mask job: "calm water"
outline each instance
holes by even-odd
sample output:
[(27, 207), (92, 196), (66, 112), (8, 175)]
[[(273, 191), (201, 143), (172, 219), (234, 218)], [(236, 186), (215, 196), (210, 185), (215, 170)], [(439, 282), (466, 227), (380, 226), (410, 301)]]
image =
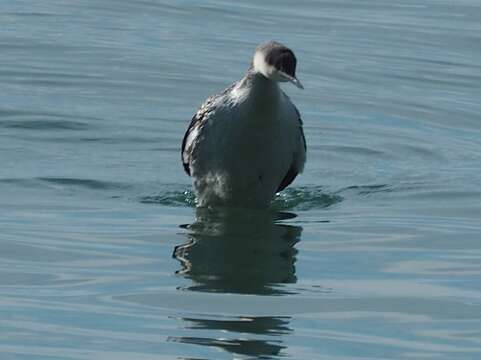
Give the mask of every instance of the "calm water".
[[(131, 0), (35, 1), (3, 1), (0, 11), (0, 359), (353, 359), (481, 359), (481, 4), (477, 0), (335, 1), (255, 1), (239, 2), (216, 1)], [(298, 74), (306, 89), (301, 91), (287, 84), (284, 88), (302, 111), (309, 152), (305, 173), (277, 199), (270, 212), (223, 212), (195, 211), (189, 178), (183, 173), (179, 156), (180, 141), (194, 110), (205, 97), (241, 77), (257, 44), (273, 38), (292, 47), (299, 58)]]

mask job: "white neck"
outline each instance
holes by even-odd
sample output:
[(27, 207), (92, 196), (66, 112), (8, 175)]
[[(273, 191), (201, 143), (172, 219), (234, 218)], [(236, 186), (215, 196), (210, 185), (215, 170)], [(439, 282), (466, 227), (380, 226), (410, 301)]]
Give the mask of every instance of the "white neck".
[(275, 72), (276, 72), (274, 67), (270, 65), (265, 61), (265, 57), (263, 53), (259, 51), (258, 51), (254, 54), (253, 63), (253, 67), (254, 71), (261, 74), (267, 78), (271, 80), (273, 76)]

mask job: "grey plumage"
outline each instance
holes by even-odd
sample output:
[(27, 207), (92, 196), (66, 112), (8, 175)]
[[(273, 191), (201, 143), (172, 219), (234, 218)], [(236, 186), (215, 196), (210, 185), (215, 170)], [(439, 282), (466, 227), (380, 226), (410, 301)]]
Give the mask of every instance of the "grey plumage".
[(278, 42), (270, 42), (257, 47), (251, 66), (244, 77), (221, 92), (208, 98), (193, 116), (182, 141), (181, 154), (183, 167), (187, 174), (193, 177), (194, 189), (201, 205), (214, 205), (267, 206), (274, 194), (290, 185), (302, 170), (305, 160), (306, 144), (299, 112), (286, 94), (278, 87), (277, 82), (289, 81), (298, 87), (303, 88), (295, 74), (297, 60), (291, 50)]

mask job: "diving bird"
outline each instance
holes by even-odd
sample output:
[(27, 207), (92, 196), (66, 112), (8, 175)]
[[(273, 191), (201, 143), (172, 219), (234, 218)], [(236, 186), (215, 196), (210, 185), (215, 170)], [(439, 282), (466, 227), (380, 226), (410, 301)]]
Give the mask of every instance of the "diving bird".
[(271, 41), (259, 45), (255, 50), (251, 65), (244, 77), (221, 92), (208, 98), (200, 107), (193, 117), (183, 139), (181, 153), (184, 169), (192, 179), (198, 207), (225, 207), (268, 208), (276, 193), (286, 188), (303, 169), (306, 158), (306, 143), (299, 111), (279, 86), (279, 82), (290, 82), (302, 90), (304, 88), (295, 75), (297, 60), (292, 50), (277, 42)]

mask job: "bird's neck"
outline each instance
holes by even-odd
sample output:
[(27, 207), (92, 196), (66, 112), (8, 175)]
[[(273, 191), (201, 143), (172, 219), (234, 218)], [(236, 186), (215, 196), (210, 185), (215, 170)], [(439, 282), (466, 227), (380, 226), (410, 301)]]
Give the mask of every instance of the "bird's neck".
[(260, 73), (255, 71), (251, 68), (247, 73), (243, 80), (243, 85), (249, 87), (252, 98), (263, 102), (268, 101), (278, 101), (280, 94), (280, 88), (277, 82), (269, 79)]

